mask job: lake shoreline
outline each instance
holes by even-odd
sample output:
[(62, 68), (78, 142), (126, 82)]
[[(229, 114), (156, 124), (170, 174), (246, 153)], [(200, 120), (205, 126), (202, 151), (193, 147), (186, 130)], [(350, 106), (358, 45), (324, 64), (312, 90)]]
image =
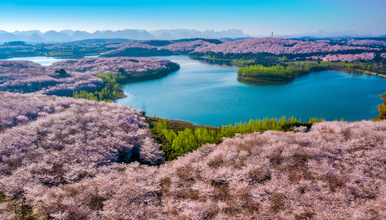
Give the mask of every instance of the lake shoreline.
[(82, 91), (73, 91), (73, 98), (85, 98), (89, 100), (105, 101), (110, 102), (115, 102), (120, 99), (128, 97), (124, 93), (122, 87), (129, 84), (137, 82), (148, 81), (161, 78), (180, 69), (180, 66), (176, 63), (170, 62), (172, 63), (167, 64), (165, 69), (154, 71), (139, 73), (126, 73), (122, 68), (117, 71), (119, 72), (115, 74), (109, 73), (104, 74), (100, 73), (95, 76), (103, 80), (103, 86), (99, 87), (96, 92)]
[[(120, 100), (125, 98), (127, 97), (123, 89), (124, 86), (129, 84), (133, 84), (137, 82), (149, 81), (159, 79), (164, 77), (178, 70), (179, 68), (177, 69), (168, 71), (161, 74), (152, 75), (151, 77), (147, 77), (143, 78), (133, 79), (126, 82), (122, 83), (119, 84), (120, 88), (119, 93), (117, 90), (115, 97), (112, 97), (112, 100), (116, 103)], [(268, 78), (259, 79), (246, 77), (242, 77), (238, 76), (241, 78), (252, 82), (271, 82), (273, 81), (275, 85), (280, 85), (285, 84), (291, 80), (272, 79)], [(381, 75), (383, 74), (378, 74), (373, 72), (367, 71), (367, 73), (363, 71), (353, 71), (355, 72), (376, 75), (376, 76), (385, 77)], [(353, 72), (352, 70), (348, 70), (344, 68), (331, 68), (331, 70), (336, 71), (340, 71)], [(192, 120), (185, 120), (185, 117), (184, 119), (180, 121), (184, 121), (190, 123), (190, 121), (198, 125), (199, 124), (201, 125), (200, 120), (196, 120), (196, 122), (198, 121), (199, 123), (196, 123)], [(248, 121), (248, 119), (235, 119), (237, 120), (231, 122), (240, 121)], [(263, 116), (259, 115), (261, 116), (252, 116), (249, 118), (263, 118)], [(189, 56), (185, 56), (188, 58), (192, 60), (194, 60)], [(369, 120), (375, 116), (370, 117), (365, 120)], [(309, 74), (309, 73), (300, 75), (298, 76), (301, 76)], [(384, 109), (381, 107), (379, 107), (379, 111), (380, 110)], [(209, 123), (210, 124), (218, 126), (214, 123)], [(138, 109), (140, 109), (140, 107), (136, 106), (134, 106)], [(246, 82), (238, 81), (244, 84)], [(173, 117), (167, 117), (165, 118), (169, 118), (173, 119)], [(169, 57), (161, 57), (166, 59)], [(383, 107), (383, 104), (378, 105)], [(282, 117), (283, 114), (278, 115)], [(158, 116), (158, 111), (156, 111), (156, 112)], [(205, 122), (203, 124), (209, 124)], [(182, 67), (183, 69), (187, 67)], [(298, 77), (294, 77), (294, 79), (296, 78)], [(212, 59), (215, 60), (215, 58)], [(209, 65), (212, 66), (214, 65)], [(288, 113), (291, 114), (293, 113)]]
[[(238, 106), (232, 107), (227, 104), (215, 107), (208, 102), (211, 98), (207, 98), (209, 94), (217, 96), (214, 103), (219, 102), (224, 103), (222, 91), (219, 95), (210, 91), (221, 91), (216, 89), (225, 86), (231, 86), (231, 90), (226, 89), (228, 93), (232, 93), (246, 89), (256, 91), (264, 90), (270, 90), (270, 97), (278, 92), (271, 93), (275, 90), (281, 91), (288, 88), (302, 88), (308, 91), (310, 83), (308, 79), (313, 79), (316, 77), (318, 82), (322, 79), (322, 84), (331, 80), (335, 84), (339, 82), (334, 80), (335, 78), (345, 80), (341, 82), (346, 82), (345, 77), (341, 77), (331, 72), (340, 71), (335, 69), (323, 77), (319, 74), (316, 75), (308, 73), (296, 78), (301, 80), (290, 81), (278, 80), (273, 84), (265, 83), (271, 81), (267, 79), (255, 80), (262, 86), (255, 86), (263, 89), (253, 89), (250, 87), (241, 86), (245, 83), (237, 83), (237, 68), (224, 68), (220, 65), (212, 65), (193, 59), (189, 56), (177, 56), (165, 57), (163, 56), (158, 58), (169, 59), (180, 64), (181, 68), (178, 74), (174, 75), (166, 80), (158, 80), (153, 83), (141, 83), (137, 85), (129, 86), (123, 89), (128, 97), (127, 101), (119, 99), (116, 103), (134, 107), (138, 109), (145, 108), (149, 116), (155, 114), (168, 119), (174, 119), (193, 123), (194, 125), (198, 125), (202, 124), (216, 127), (226, 124), (243, 121), (247, 121), (250, 119), (269, 117), (293, 116), (306, 120), (310, 117), (326, 117), (327, 120), (332, 120), (344, 118), (349, 121), (369, 120), (377, 117), (380, 113), (374, 114), (374, 111), (365, 110), (366, 107), (356, 108), (357, 104), (353, 107), (347, 107), (351, 109), (364, 109), (356, 111), (350, 111), (350, 114), (343, 113), (340, 108), (326, 109), (328, 111), (308, 110), (308, 105), (303, 102), (299, 103), (303, 109), (301, 112), (293, 110), (296, 106), (291, 107), (291, 110), (286, 113), (286, 108), (280, 107), (283, 104), (279, 103), (275, 108), (284, 110), (277, 110), (275, 114), (264, 114), (268, 112), (267, 107), (260, 112), (259, 107), (262, 103), (271, 103), (268, 100), (254, 104), (247, 104), (242, 96), (238, 98), (231, 96), (230, 99), (238, 102), (242, 105), (247, 105), (249, 110), (237, 110)], [(165, 99), (169, 104), (160, 102), (163, 98), (157, 96), (159, 90), (161, 94), (168, 94), (168, 97), (175, 96), (166, 91), (172, 90), (186, 93), (186, 89), (195, 96), (189, 95), (186, 102), (180, 99), (181, 95), (177, 95), (175, 100), (169, 98)], [(250, 97), (254, 100), (265, 100), (267, 96), (263, 95), (262, 91), (259, 96)], [(212, 76), (211, 72), (216, 68), (220, 68), (227, 72), (234, 72), (234, 76), (218, 70)], [(203, 86), (204, 90), (210, 88), (207, 95), (201, 94), (198, 89)], [(372, 97), (370, 102), (371, 106), (377, 106), (381, 104), (378, 99), (374, 104), (374, 98)], [(203, 97), (205, 104), (199, 106), (202, 102), (194, 97)], [(174, 109), (182, 109), (187, 108), (185, 113), (180, 112), (183, 110), (171, 110), (172, 105)], [(337, 84), (327, 90), (329, 91), (335, 91)], [(145, 88), (151, 88), (155, 93), (149, 93)], [(373, 112), (359, 115), (359, 111)], [(212, 119), (207, 117), (215, 112), (217, 112)], [(370, 80), (374, 83), (380, 85), (380, 81)], [(318, 109), (325, 108), (316, 103)], [(367, 78), (363, 75), (358, 75), (364, 80)], [(195, 110), (195, 105), (199, 108), (197, 114)], [(217, 120), (219, 116), (215, 115), (222, 115), (221, 120)], [(317, 90), (320, 95), (319, 90), (322, 89), (319, 85)], [(159, 98), (148, 98), (154, 95)], [(230, 112), (241, 112), (233, 114), (233, 117)], [(294, 81), (297, 87), (292, 87)], [(294, 97), (296, 96), (287, 94), (286, 96)], [(181, 101), (186, 104), (177, 104)], [(200, 114), (199, 118), (194, 115)], [(377, 94), (382, 94), (378, 90)], [(307, 97), (310, 95), (301, 95)], [(363, 81), (360, 83), (368, 83)], [(275, 85), (283, 85), (283, 87)], [(359, 91), (357, 88), (353, 90)], [(194, 105), (189, 103), (197, 103)], [(321, 114), (313, 114), (318, 112)], [(224, 102), (229, 104), (229, 101)], [(309, 76), (315, 76), (310, 78)], [(271, 86), (275, 86), (277, 89)], [(301, 85), (296, 84), (301, 83)]]
[(119, 83), (120, 89), (119, 87), (118, 94), (118, 95), (111, 100), (115, 103), (118, 99), (122, 99), (127, 97), (122, 89), (122, 87), (132, 83), (147, 81), (158, 79), (162, 78), (170, 74), (179, 70), (180, 68), (181, 67), (177, 64), (178, 65), (171, 65), (170, 70), (169, 68), (165, 70), (157, 72), (158, 73), (147, 77), (138, 78), (129, 80), (129, 81), (123, 83)]

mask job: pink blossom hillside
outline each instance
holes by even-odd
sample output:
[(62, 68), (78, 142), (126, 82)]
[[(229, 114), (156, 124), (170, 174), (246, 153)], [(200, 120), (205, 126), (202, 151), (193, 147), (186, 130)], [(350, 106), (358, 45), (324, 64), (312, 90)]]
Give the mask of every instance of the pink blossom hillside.
[(109, 103), (90, 101), (82, 99), (76, 100), (69, 98), (28, 94), (20, 94), (0, 92), (0, 111), (2, 115), (6, 112), (14, 112), (9, 116), (1, 116), (0, 124), (6, 125), (0, 133), (0, 191), (4, 193), (11, 198), (19, 199), (36, 190), (43, 194), (42, 189), (74, 183), (86, 178), (94, 177), (98, 172), (99, 168), (112, 165), (116, 163), (128, 163), (135, 161), (146, 164), (158, 164), (163, 163), (163, 153), (158, 150), (159, 145), (153, 142), (143, 117), (134, 109)]
[(64, 98), (60, 97), (37, 95), (21, 94), (5, 92), (0, 92), (0, 132), (5, 129), (10, 128), (21, 123), (28, 123), (32, 120), (36, 120), (40, 117), (55, 113), (59, 113), (63, 111), (67, 108), (71, 106), (80, 106), (84, 104), (84, 101), (80, 100)]
[[(198, 40), (175, 41), (169, 40), (171, 41), (159, 41), (155, 40), (147, 41), (141, 41), (124, 43), (117, 45), (110, 45), (111, 48), (117, 48), (112, 50), (100, 55), (104, 56), (124, 56), (129, 51), (138, 49), (150, 51), (153, 50), (153, 53), (160, 51), (168, 52), (168, 55), (172, 54), (187, 53), (193, 51), (199, 47), (204, 47), (224, 42), (224, 40), (202, 39), (196, 39)], [(156, 44), (160, 42), (164, 44), (158, 45), (153, 45)], [(212, 43), (213, 40), (217, 43)]]
[[(102, 79), (95, 77), (99, 73), (117, 73), (121, 67), (128, 74), (153, 72), (166, 70), (172, 62), (164, 59), (150, 58), (141, 58), (121, 57), (105, 58), (100, 57), (96, 58), (85, 58), (60, 61), (46, 67), (27, 61), (0, 61), (0, 91), (27, 93), (35, 92), (39, 94), (68, 96), (72, 96), (73, 92), (83, 90), (93, 92), (103, 85)], [(59, 74), (62, 68), (66, 73)]]
[[(99, 167), (86, 177), (79, 181), (70, 178), (66, 183), (51, 185), (38, 183), (38, 181), (54, 182), (50, 175), (34, 178), (40, 175), (44, 167), (50, 171), (65, 169), (68, 165), (58, 168), (54, 165), (43, 164), (31, 166), (25, 165), (23, 170), (15, 168), (1, 168), (7, 180), (1, 188), (8, 195), (17, 188), (39, 218), (72, 219), (386, 219), (386, 187), (386, 121), (373, 122), (367, 121), (358, 122), (325, 122), (314, 124), (308, 133), (268, 131), (262, 134), (256, 133), (225, 139), (220, 145), (206, 145), (194, 152), (158, 167), (142, 165), (136, 162), (129, 164), (104, 165)], [(88, 165), (100, 160), (95, 158), (86, 159), (84, 155), (79, 157), (86, 162), (77, 164), (76, 170), (82, 169), (89, 171)], [(25, 152), (15, 150), (10, 154), (9, 147), (2, 150), (2, 155), (12, 155), (13, 162)], [(11, 216), (8, 205), (12, 201), (4, 199), (1, 206), (4, 218)], [(52, 152), (44, 157), (52, 157), (51, 161), (44, 159), (45, 163), (54, 163), (58, 157)], [(62, 176), (62, 178), (74, 177), (73, 172)], [(32, 154), (27, 160), (32, 161), (36, 160)], [(41, 123), (49, 123), (48, 118)], [(78, 154), (87, 154), (83, 151)]]
[(208, 51), (227, 53), (258, 53), (265, 52), (279, 55), (280, 54), (297, 54), (320, 53), (324, 53), (341, 51), (352, 50), (361, 49), (359, 50), (367, 49), (372, 50), (371, 48), (361, 47), (334, 45), (328, 43), (320, 42), (305, 41), (284, 39), (278, 38), (256, 38), (252, 39), (246, 39), (226, 42), (222, 44), (214, 44), (206, 46), (196, 48), (193, 52), (204, 53)]

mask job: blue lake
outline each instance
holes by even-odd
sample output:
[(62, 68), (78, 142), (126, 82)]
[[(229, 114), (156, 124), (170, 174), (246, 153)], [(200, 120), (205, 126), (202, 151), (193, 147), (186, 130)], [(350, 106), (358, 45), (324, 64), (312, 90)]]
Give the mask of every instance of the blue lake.
[[(122, 87), (127, 97), (116, 101), (117, 103), (141, 109), (146, 109), (147, 115), (151, 116), (155, 113), (157, 117), (188, 121), (198, 125), (202, 124), (206, 125), (219, 126), (252, 119), (260, 119), (267, 117), (293, 116), (307, 121), (310, 117), (324, 118), (328, 120), (343, 119), (351, 121), (374, 118), (378, 116), (377, 106), (383, 102), (379, 95), (385, 93), (386, 85), (386, 79), (381, 77), (362, 74), (348, 74), (344, 72), (327, 71), (312, 73), (282, 85), (258, 86), (241, 83), (237, 79), (237, 68), (214, 65), (192, 59), (187, 56), (166, 56), (161, 58), (169, 59), (180, 64), (181, 69), (160, 79), (130, 84)], [(64, 60), (50, 57), (18, 57), (7, 60), (29, 60), (45, 66)]]
[(374, 118), (378, 116), (377, 106), (383, 102), (379, 95), (385, 93), (386, 85), (386, 79), (376, 76), (371, 76), (364, 74), (348, 74), (344, 72), (327, 71), (312, 73), (294, 80), (284, 85), (275, 85), (257, 86), (244, 84), (237, 80), (237, 68), (220, 66), (208, 64), (192, 59), (187, 56), (168, 56), (163, 58), (168, 59), (180, 64), (181, 69), (163, 78), (154, 80), (129, 84), (122, 87), (127, 97), (116, 102), (139, 109), (146, 109), (147, 115), (170, 119), (188, 121), (197, 125), (201, 124), (215, 126), (219, 126), (252, 119), (261, 119), (267, 117), (293, 116), (299, 119), (306, 120), (312, 117), (323, 118), (327, 120), (343, 119), (351, 121)]

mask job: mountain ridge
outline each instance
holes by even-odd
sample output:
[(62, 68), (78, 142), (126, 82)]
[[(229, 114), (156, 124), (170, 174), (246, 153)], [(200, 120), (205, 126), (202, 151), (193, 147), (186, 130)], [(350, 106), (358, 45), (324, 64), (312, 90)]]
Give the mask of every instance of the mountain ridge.
[(41, 43), (59, 43), (89, 39), (104, 38), (118, 38), (134, 40), (149, 40), (158, 39), (171, 40), (187, 38), (213, 38), (217, 39), (224, 38), (238, 38), (251, 37), (248, 35), (244, 34), (242, 30), (238, 29), (233, 29), (218, 31), (211, 30), (199, 31), (192, 29), (178, 29), (168, 30), (164, 29), (151, 31), (144, 30), (128, 29), (114, 31), (110, 30), (98, 30), (94, 32), (90, 32), (77, 30), (71, 30), (70, 29), (58, 31), (51, 30), (44, 32), (38, 30), (20, 31), (9, 32), (0, 30), (0, 43), (12, 41), (21, 41)]

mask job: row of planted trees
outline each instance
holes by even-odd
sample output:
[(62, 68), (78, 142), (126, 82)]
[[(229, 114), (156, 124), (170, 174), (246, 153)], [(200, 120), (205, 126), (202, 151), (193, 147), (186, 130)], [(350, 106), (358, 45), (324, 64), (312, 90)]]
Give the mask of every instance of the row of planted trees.
[(312, 118), (307, 122), (302, 122), (293, 117), (289, 118), (283, 117), (279, 119), (273, 118), (266, 118), (262, 120), (251, 120), (247, 123), (236, 123), (232, 125), (223, 126), (217, 129), (212, 129), (205, 127), (197, 127), (194, 129), (187, 128), (184, 130), (176, 132), (169, 127), (166, 119), (161, 120), (152, 128), (154, 140), (161, 144), (161, 148), (164, 153), (167, 160), (172, 160), (179, 156), (195, 150), (202, 146), (203, 144), (212, 143), (217, 144), (221, 142), (224, 137), (232, 137), (236, 134), (243, 134), (257, 132), (263, 132), (269, 130), (274, 130), (285, 131), (293, 129), (294, 126), (304, 126), (311, 127), (312, 123), (323, 121), (323, 119)]

